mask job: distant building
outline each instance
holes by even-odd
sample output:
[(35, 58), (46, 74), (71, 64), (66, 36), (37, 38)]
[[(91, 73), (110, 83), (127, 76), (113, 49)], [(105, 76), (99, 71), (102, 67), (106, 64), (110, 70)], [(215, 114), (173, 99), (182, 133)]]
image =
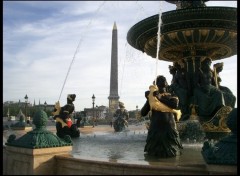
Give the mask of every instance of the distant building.
[[(20, 102), (20, 99), (18, 102), (14, 101), (7, 101), (3, 103), (3, 107), (8, 107), (10, 105), (16, 105), (21, 108), (24, 108), (26, 106), (26, 102)], [(27, 104), (28, 107), (32, 107), (33, 106), (29, 101)]]
[(33, 106), (36, 108), (42, 109), (40, 110), (53, 111), (55, 106), (56, 105), (52, 105), (48, 104), (47, 103), (46, 108), (44, 104), (41, 104)]
[(107, 116), (108, 111), (108, 107), (104, 106), (97, 106), (93, 109), (94, 108), (84, 108), (84, 112), (85, 112), (87, 118), (90, 119), (94, 117), (96, 117), (96, 119), (105, 119)]
[[(55, 106), (56, 105), (48, 104), (47, 103), (45, 107), (45, 105), (45, 104), (40, 104), (40, 100), (38, 105), (31, 104), (30, 102), (27, 103), (27, 107), (29, 108), (33, 107), (38, 108), (42, 110), (45, 110), (46, 107), (46, 110), (47, 111), (53, 111)], [(14, 101), (7, 101), (3, 103), (3, 107), (8, 107), (12, 105), (16, 105), (17, 106), (21, 109), (24, 109), (26, 106), (26, 102), (22, 102), (19, 100), (18, 102)]]

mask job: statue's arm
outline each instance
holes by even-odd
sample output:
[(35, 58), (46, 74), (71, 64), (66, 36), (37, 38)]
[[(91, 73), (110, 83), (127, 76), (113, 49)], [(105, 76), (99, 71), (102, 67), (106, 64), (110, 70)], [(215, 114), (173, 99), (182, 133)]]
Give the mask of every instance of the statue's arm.
[(150, 110), (150, 106), (148, 100), (147, 100), (141, 110), (141, 116), (146, 116)]
[(150, 93), (150, 91), (145, 91), (145, 97), (147, 100)]
[(173, 96), (167, 96), (169, 95), (165, 96), (161, 96), (160, 101), (164, 104), (171, 108), (176, 109), (178, 108), (179, 103), (179, 99), (177, 97)]
[(119, 113), (119, 112), (118, 108), (113, 115), (113, 117), (118, 117)]
[(157, 111), (166, 112), (171, 112), (175, 114), (176, 114), (177, 119), (180, 119), (181, 115), (181, 111), (174, 108), (177, 108), (178, 104), (179, 101), (177, 97), (174, 97), (167, 93), (160, 94), (154, 97), (150, 92), (149, 100), (150, 102), (151, 109), (153, 109)]

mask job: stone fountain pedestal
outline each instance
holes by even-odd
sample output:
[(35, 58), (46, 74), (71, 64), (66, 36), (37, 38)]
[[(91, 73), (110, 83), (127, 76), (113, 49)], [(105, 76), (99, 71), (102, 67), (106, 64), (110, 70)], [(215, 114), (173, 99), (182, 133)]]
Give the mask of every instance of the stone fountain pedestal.
[(55, 158), (56, 155), (69, 154), (72, 150), (72, 146), (68, 146), (49, 148), (34, 149), (22, 148), (10, 146), (6, 146), (5, 151), (6, 158), (5, 169), (6, 173), (3, 174), (12, 175), (54, 175), (56, 172), (57, 168), (56, 167), (56, 163), (57, 165)]

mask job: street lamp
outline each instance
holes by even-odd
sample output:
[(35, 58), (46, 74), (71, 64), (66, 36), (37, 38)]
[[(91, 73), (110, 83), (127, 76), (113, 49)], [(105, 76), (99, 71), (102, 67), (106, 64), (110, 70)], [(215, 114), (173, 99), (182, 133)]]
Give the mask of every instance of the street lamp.
[(95, 98), (94, 93), (92, 97), (93, 110), (93, 128), (95, 126), (94, 123), (95, 123), (94, 120), (94, 106)]
[(46, 111), (47, 104), (45, 100), (44, 107), (44, 111)]
[[(26, 117), (24, 118), (27, 118), (27, 108), (28, 98), (27, 93), (25, 97), (24, 96), (25, 100), (25, 115)], [(26, 121), (28, 119), (23, 119)]]
[(94, 110), (95, 98), (94, 93), (92, 97), (93, 110)]
[(138, 110), (138, 104), (136, 107), (136, 119), (139, 120), (138, 117), (139, 119)]
[(95, 111), (96, 121), (96, 127), (97, 125), (97, 124), (99, 116), (98, 110), (98, 106), (96, 104), (96, 111), (95, 109), (96, 113)]

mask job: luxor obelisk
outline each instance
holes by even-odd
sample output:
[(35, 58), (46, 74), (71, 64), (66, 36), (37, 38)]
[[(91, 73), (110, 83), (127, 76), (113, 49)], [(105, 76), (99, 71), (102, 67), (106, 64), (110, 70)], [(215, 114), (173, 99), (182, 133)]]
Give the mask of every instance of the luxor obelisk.
[(111, 63), (110, 80), (110, 94), (108, 98), (109, 100), (109, 118), (112, 118), (114, 113), (118, 107), (119, 98), (120, 98), (118, 94), (118, 48), (117, 33), (117, 29), (116, 22), (114, 22), (112, 33), (112, 44), (111, 59)]

